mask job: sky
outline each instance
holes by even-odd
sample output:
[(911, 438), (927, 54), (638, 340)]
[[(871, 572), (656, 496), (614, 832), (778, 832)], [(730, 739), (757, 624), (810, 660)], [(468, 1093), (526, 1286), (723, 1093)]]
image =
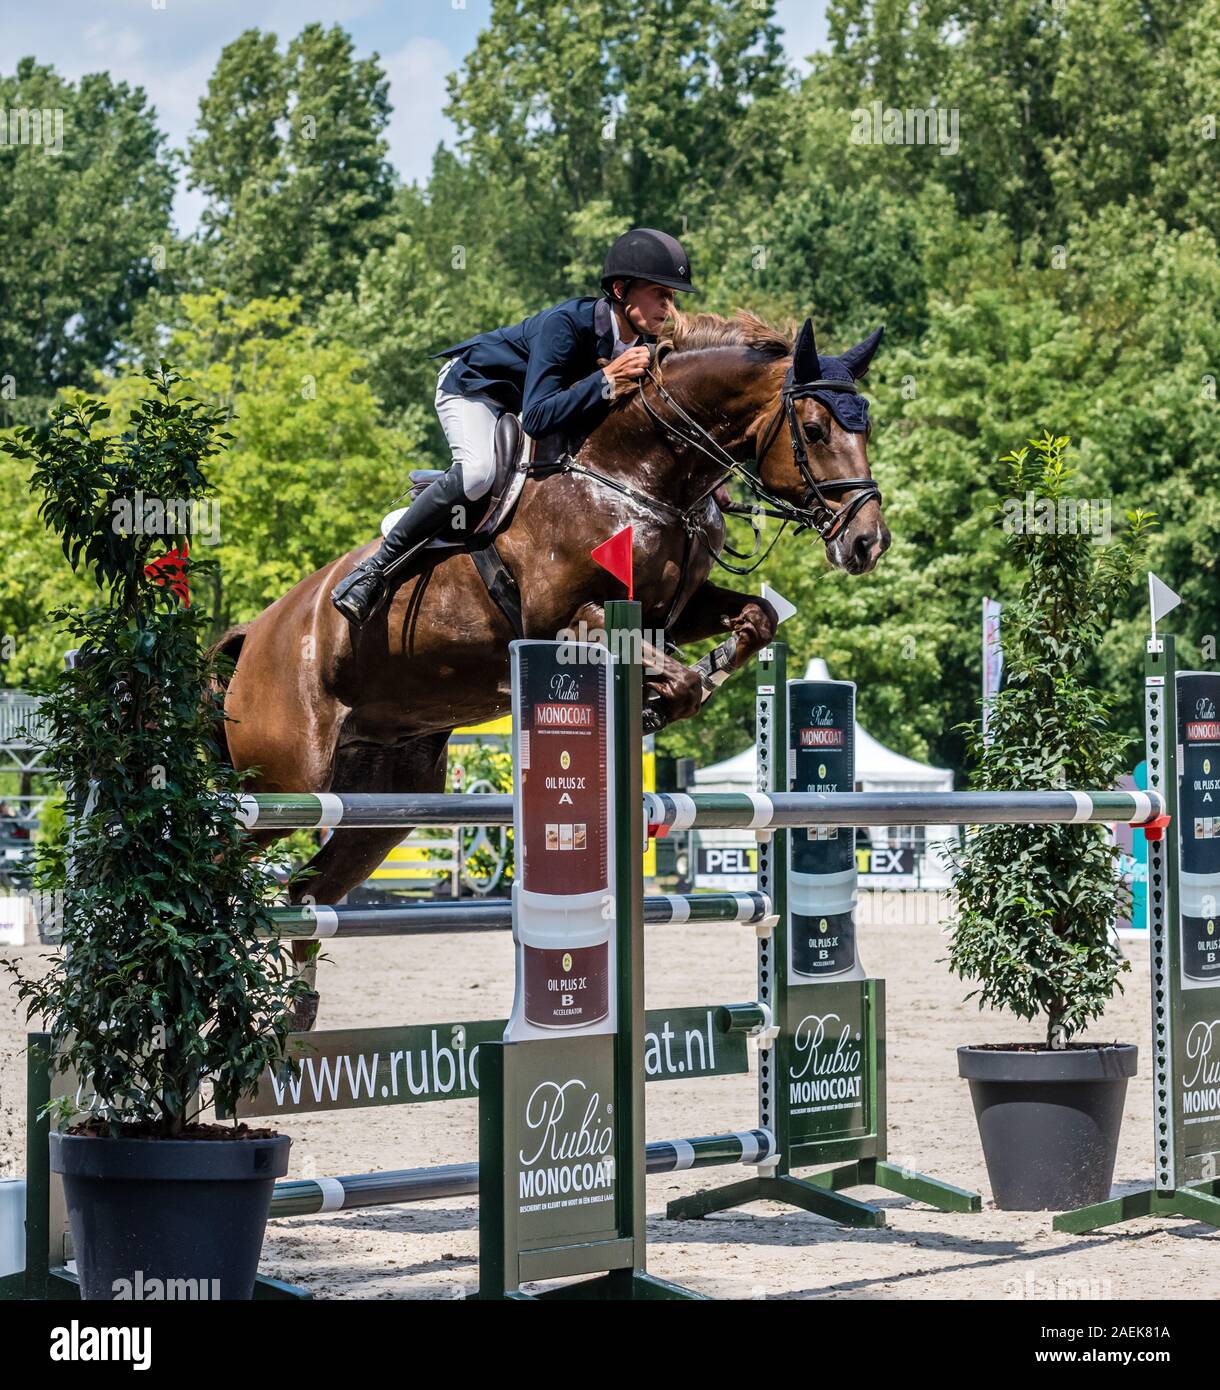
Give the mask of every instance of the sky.
[[(0, 70), (11, 72), (17, 57), (32, 55), (74, 81), (87, 72), (107, 71), (116, 79), (145, 88), (172, 146), (183, 149), (197, 117), (198, 103), (223, 47), (248, 27), (271, 30), (284, 42), (309, 22), (338, 23), (348, 30), (361, 57), (377, 51), (389, 81), (393, 116), (387, 132), (391, 161), (405, 181), (426, 180), (437, 143), (452, 141), (453, 128), (443, 115), (447, 75), (457, 70), (490, 15), (491, 0), (331, 0), (319, 6), (312, 0), (45, 0), (40, 5), (4, 0), (0, 29), (3, 42)], [(826, 40), (825, 0), (778, 0), (777, 13), (789, 59), (797, 66)], [(200, 195), (180, 185), (175, 204), (175, 220), (182, 231), (193, 230), (203, 203)]]

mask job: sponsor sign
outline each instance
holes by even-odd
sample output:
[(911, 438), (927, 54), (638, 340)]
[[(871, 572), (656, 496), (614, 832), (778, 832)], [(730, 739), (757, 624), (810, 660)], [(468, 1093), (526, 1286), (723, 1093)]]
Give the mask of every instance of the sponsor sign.
[[(288, 1053), (299, 1061), (296, 1078), (285, 1070), (266, 1072), (255, 1097), (238, 1105), (239, 1117), (317, 1112), (476, 1098), (479, 1087), (479, 1054), (482, 1043), (502, 1039), (506, 1022), (495, 1020), (332, 1031), (291, 1035)], [(714, 1007), (696, 1007), (650, 1010), (646, 1016), (645, 1069), (647, 1081), (687, 1080), (716, 1075), (745, 1074), (748, 1070), (746, 1034), (721, 1032), (716, 1026)]]
[(1180, 984), (1178, 1015), (1172, 1033), (1180, 1160), (1190, 1178), (1214, 1178), (1220, 1158), (1220, 712), (1220, 672), (1187, 672), (1177, 675), (1178, 736), (1181, 753), (1177, 826), (1180, 852), (1179, 914)]
[(868, 1033), (867, 984), (856, 980), (790, 988), (788, 992), (780, 1061), (780, 1080), (785, 1089), (789, 1116), (789, 1140), (794, 1145), (867, 1135), (870, 1131), (871, 1097), (866, 1093), (869, 1082), (867, 1059), (873, 1043)]
[(915, 874), (917, 855), (914, 846), (894, 846), (858, 844), (855, 850), (856, 866), (860, 875), (883, 876), (911, 876)]
[(1178, 676), (1179, 735), (1182, 754), (1180, 781), (1181, 920), (1180, 929), (1182, 983), (1187, 989), (1214, 982), (1220, 984), (1220, 739), (1220, 721), (1217, 717), (1217, 706), (1220, 701), (1220, 675), (1212, 673), (1184, 673)]
[(580, 1031), (610, 1020), (610, 980), (613, 972), (612, 833), (610, 785), (609, 665), (604, 647), (531, 641), (512, 643), (516, 772), (515, 827), (519, 878), (514, 887), (514, 932), (519, 946), (518, 997), (505, 1040), (537, 1036), (540, 1030)]
[(697, 845), (696, 850), (694, 883), (696, 887), (726, 891), (751, 891), (757, 887), (758, 855), (757, 843), (752, 840), (749, 844)]
[(518, 1247), (522, 1252), (596, 1241), (613, 1241), (617, 1235), (618, 1174), (615, 1166), (614, 1057), (612, 1041), (604, 1036), (566, 1038), (562, 1047), (545, 1040), (513, 1045), (512, 1083), (507, 1100), (506, 1192), (515, 1220)]

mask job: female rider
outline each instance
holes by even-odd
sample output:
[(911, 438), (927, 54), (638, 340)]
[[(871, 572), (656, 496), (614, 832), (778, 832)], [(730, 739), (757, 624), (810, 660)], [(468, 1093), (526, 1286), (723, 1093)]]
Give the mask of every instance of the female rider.
[(653, 228), (635, 228), (616, 239), (605, 258), (602, 279), (603, 296), (567, 300), (515, 324), (472, 337), (436, 355), (447, 360), (439, 375), (435, 406), (454, 459), (446, 473), (426, 487), (392, 528), (376, 553), (361, 562), (332, 590), (332, 602), (356, 627), (375, 611), (389, 583), (422, 544), (452, 524), (455, 515), (477, 519), (494, 478), (494, 436), (497, 419), (506, 412), (519, 413), (524, 431), (534, 439), (559, 434), (571, 450), (605, 418), (619, 383), (641, 377), (649, 361), (649, 347), (672, 310), (675, 291), (691, 292), (688, 257), (677, 239)]

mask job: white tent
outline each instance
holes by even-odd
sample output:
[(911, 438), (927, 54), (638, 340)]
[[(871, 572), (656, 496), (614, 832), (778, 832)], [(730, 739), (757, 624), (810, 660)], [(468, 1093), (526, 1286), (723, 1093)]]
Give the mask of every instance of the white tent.
[[(937, 847), (945, 841), (957, 842), (957, 827), (931, 826), (923, 828), (869, 827), (875, 872), (861, 874), (861, 886), (941, 888), (948, 885), (949, 876)], [(856, 791), (953, 791), (953, 770), (926, 765), (883, 746), (856, 721), (855, 731)], [(756, 775), (756, 750), (752, 745), (736, 755), (695, 772), (695, 789), (706, 792), (754, 790)], [(722, 831), (701, 833), (700, 842), (705, 845), (741, 843), (740, 832)], [(831, 679), (825, 661), (816, 657), (808, 663), (804, 678), (810, 680)], [(876, 851), (913, 849), (915, 854), (887, 855)], [(906, 860), (907, 873), (899, 870), (900, 861)]]

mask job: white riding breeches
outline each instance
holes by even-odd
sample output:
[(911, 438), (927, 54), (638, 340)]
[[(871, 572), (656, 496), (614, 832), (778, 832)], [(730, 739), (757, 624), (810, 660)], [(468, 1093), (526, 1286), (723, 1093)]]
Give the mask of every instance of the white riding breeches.
[(435, 399), (435, 408), (452, 453), (454, 463), (461, 465), (463, 490), (469, 499), (478, 500), (485, 496), (493, 484), (495, 475), (494, 444), (495, 427), (504, 408), (483, 396), (466, 396), (443, 391), (444, 383), (455, 359), (450, 359), (440, 372)]

